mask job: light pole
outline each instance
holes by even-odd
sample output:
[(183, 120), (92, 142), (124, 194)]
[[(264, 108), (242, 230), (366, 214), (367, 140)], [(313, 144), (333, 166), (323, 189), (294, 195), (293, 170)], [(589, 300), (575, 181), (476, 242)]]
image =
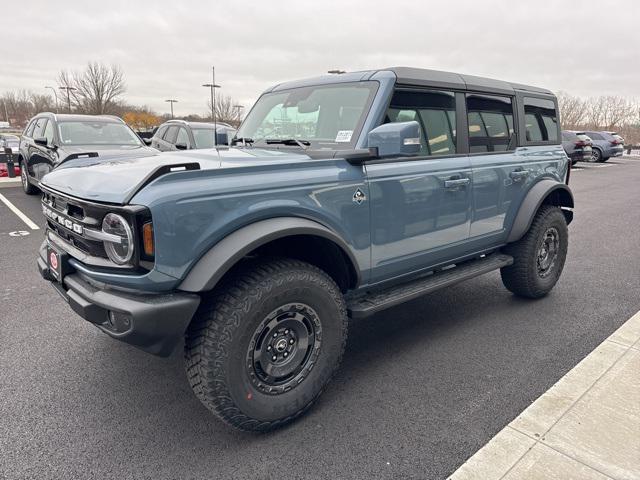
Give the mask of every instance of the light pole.
[(217, 146), (217, 124), (216, 109), (216, 105), (215, 88), (221, 88), (221, 86), (215, 83), (215, 65), (212, 68), (212, 83), (203, 84), (202, 86), (210, 88), (211, 92), (212, 117), (214, 125), (214, 145)]
[(59, 86), (58, 88), (61, 90), (66, 90), (67, 94), (68, 106), (68, 112), (71, 113), (70, 93), (70, 91), (75, 90), (77, 89), (75, 87), (65, 86)]
[(8, 113), (6, 104), (6, 100), (3, 99), (4, 110), (5, 114), (5, 120), (8, 124), (9, 122)]
[(178, 100), (172, 99), (168, 99), (164, 101), (167, 102), (169, 102), (171, 106), (171, 117), (173, 120), (174, 116), (173, 104), (178, 102)]
[(45, 86), (45, 89), (51, 89), (54, 95), (56, 104), (56, 113), (59, 113), (59, 104), (57, 94), (57, 92), (53, 87), (49, 86)]

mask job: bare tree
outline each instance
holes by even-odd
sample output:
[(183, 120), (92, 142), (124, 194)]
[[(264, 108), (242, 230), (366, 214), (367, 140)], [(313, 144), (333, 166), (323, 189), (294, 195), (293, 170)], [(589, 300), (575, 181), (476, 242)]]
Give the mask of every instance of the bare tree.
[(2, 95), (2, 101), (7, 112), (10, 124), (17, 126), (23, 126), (35, 113), (39, 113), (35, 109), (31, 101), (32, 94), (24, 89), (19, 91), (11, 92), (7, 92)]
[(583, 125), (587, 117), (587, 103), (582, 99), (564, 92), (559, 92), (557, 96), (561, 117), (562, 127), (565, 129), (578, 129), (582, 125)]
[[(241, 114), (241, 108), (238, 108), (238, 104), (232, 97), (223, 95), (216, 96), (216, 117), (217, 121), (224, 122), (237, 127), (241, 122), (242, 119)], [(206, 105), (211, 113), (212, 110), (211, 101), (209, 100)]]
[(116, 112), (119, 98), (126, 90), (123, 73), (120, 67), (116, 65), (109, 66), (96, 62), (89, 62), (85, 70), (81, 72), (69, 72), (64, 70), (59, 73), (58, 80), (60, 86), (71, 87), (75, 88), (70, 93), (71, 101), (77, 111), (89, 114), (108, 114)]

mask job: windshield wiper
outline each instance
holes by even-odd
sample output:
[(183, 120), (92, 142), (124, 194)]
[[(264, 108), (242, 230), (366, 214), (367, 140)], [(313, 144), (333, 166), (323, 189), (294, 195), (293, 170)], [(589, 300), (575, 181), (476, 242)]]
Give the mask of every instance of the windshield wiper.
[(252, 138), (244, 137), (236, 138), (238, 137), (234, 138), (233, 138), (231, 142), (231, 145), (235, 145), (239, 143), (241, 143), (244, 145), (250, 144), (254, 143), (254, 140)]
[(300, 140), (293, 138), (287, 139), (267, 139), (264, 141), (268, 144), (274, 144), (293, 145), (297, 145), (304, 149), (310, 146), (310, 142), (306, 140)]

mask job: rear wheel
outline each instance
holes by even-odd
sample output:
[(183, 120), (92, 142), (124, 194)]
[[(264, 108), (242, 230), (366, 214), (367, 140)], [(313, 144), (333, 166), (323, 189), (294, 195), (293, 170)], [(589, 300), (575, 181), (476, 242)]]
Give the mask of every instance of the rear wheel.
[(275, 428), (295, 419), (312, 405), (339, 366), (346, 341), (347, 317), (344, 299), (336, 284), (324, 271), (304, 262), (286, 259), (274, 259), (246, 264), (230, 277), (201, 305), (186, 335), (185, 348), (186, 369), (191, 386), (203, 404), (228, 424), (243, 430), (267, 430)]
[(602, 158), (602, 153), (599, 149), (595, 148), (592, 149), (592, 154), (590, 160), (592, 162), (601, 162), (603, 157)]
[(503, 283), (507, 289), (519, 296), (530, 298), (539, 298), (550, 292), (558, 280), (563, 269), (568, 249), (568, 231), (565, 217), (560, 208), (544, 204), (537, 212), (529, 229), (522, 239), (506, 246), (504, 252), (514, 257), (514, 264), (501, 269), (501, 275)]
[(28, 172), (23, 161), (20, 164), (20, 169), (21, 181), (22, 187), (25, 193), (29, 195), (35, 195), (38, 191), (37, 187), (31, 184), (29, 177)]

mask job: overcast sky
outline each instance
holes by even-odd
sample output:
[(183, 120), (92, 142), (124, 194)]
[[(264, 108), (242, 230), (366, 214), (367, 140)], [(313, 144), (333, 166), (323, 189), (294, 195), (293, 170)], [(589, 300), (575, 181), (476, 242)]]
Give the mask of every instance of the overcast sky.
[(59, 69), (78, 70), (91, 60), (120, 65), (126, 77), (128, 102), (147, 105), (162, 114), (168, 110), (167, 98), (177, 98), (176, 114), (205, 113), (209, 91), (199, 85), (210, 81), (211, 65), (216, 65), (216, 82), (222, 85), (222, 92), (249, 107), (264, 89), (278, 82), (322, 74), (331, 69), (357, 70), (399, 65), (438, 69), (502, 79), (586, 96), (610, 94), (640, 98), (640, 0), (527, 1), (507, 0), (461, 1), (346, 0), (210, 1), (156, 1), (24, 0), (3, 4), (0, 32), (0, 92), (24, 88), (45, 93), (44, 85), (54, 85)]

